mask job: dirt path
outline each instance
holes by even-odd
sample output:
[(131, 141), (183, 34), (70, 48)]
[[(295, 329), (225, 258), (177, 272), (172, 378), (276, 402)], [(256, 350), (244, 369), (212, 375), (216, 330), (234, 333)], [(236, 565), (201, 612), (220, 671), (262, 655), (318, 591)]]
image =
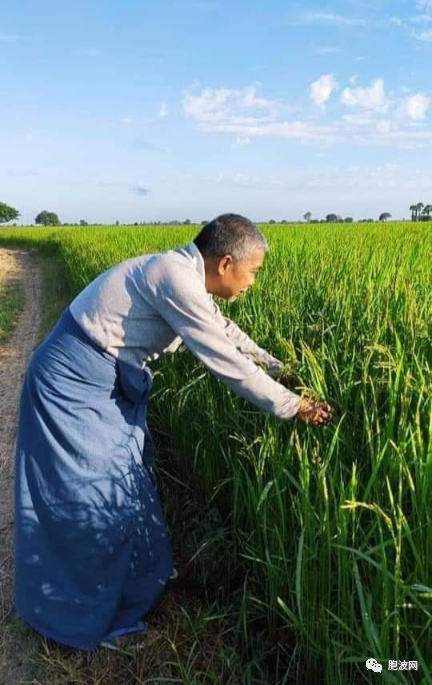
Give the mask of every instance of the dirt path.
[(41, 282), (40, 274), (30, 254), (24, 251), (0, 248), (0, 281), (21, 280), (24, 289), (25, 306), (12, 336), (6, 344), (0, 347), (0, 584), (0, 682), (6, 685), (16, 685), (22, 681), (25, 676), (25, 659), (20, 659), (13, 644), (11, 632), (6, 629), (9, 620), (13, 613), (12, 595), (13, 549), (13, 535), (14, 451), (15, 445), (17, 412), (22, 382), (29, 358), (38, 341)]

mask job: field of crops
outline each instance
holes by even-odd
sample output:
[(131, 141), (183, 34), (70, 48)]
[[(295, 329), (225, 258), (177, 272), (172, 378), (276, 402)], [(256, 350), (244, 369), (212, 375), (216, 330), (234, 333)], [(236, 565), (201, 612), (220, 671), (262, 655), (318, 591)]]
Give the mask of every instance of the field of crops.
[[(233, 319), (259, 345), (287, 364), (296, 392), (307, 389), (334, 407), (333, 425), (323, 429), (278, 420), (231, 393), (183, 347), (174, 355), (157, 361), (152, 367), (156, 374), (149, 423), (170, 435), (171, 458), (164, 466), (172, 480), (183, 483), (188, 497), (209, 504), (205, 535), (191, 547), (192, 572), (206, 584), (223, 577), (222, 599), (233, 602), (233, 622), (241, 628), (246, 642), (262, 629), (288, 660), (318, 664), (331, 685), (373, 681), (379, 676), (386, 683), (432, 683), (432, 401), (432, 223), (262, 226), (271, 247), (255, 285), (243, 299), (232, 303), (219, 302), (223, 313)], [(1, 229), (0, 242), (59, 251), (74, 293), (112, 264), (134, 255), (165, 250), (190, 241), (200, 227)], [(389, 661), (418, 661), (418, 671), (388, 671)], [(372, 657), (383, 664), (382, 676), (366, 671), (365, 660)], [(166, 518), (177, 515), (168, 509)]]

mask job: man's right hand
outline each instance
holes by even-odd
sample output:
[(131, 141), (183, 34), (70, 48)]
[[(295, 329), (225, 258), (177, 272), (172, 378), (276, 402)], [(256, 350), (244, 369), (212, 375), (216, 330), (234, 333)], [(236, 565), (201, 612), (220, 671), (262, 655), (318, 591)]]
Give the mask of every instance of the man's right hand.
[(331, 421), (333, 414), (333, 410), (327, 403), (321, 402), (308, 398), (301, 398), (299, 408), (295, 417), (308, 424), (319, 426), (327, 425)]

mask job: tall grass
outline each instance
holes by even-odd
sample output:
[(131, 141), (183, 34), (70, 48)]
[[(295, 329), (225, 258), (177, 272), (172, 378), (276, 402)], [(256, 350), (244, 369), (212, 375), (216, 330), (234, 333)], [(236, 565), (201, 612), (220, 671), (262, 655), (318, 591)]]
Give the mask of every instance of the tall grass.
[[(307, 389), (334, 407), (333, 425), (322, 430), (294, 422), (281, 422), (231, 393), (184, 349), (152, 365), (156, 373), (152, 413), (153, 423), (171, 433), (172, 456), (166, 468), (171, 479), (189, 485), (215, 515), (215, 522), (196, 544), (190, 569), (209, 586), (225, 578), (225, 599), (232, 599), (246, 644), (263, 625), (279, 654), (300, 663), (314, 663), (329, 683), (373, 682), (364, 662), (372, 656), (383, 664), (382, 679), (388, 683), (432, 683), (432, 650), (430, 641), (432, 614), (432, 493), (431, 374), (432, 255), (431, 224), (408, 224), (263, 227), (271, 248), (253, 291), (240, 301), (220, 306), (260, 345), (286, 363), (297, 392)], [(0, 240), (34, 240), (39, 235), (47, 246), (57, 244), (76, 292), (110, 264), (137, 254), (162, 250), (191, 241), (198, 228), (182, 229), (57, 229), (46, 234), (20, 229), (0, 232)], [(418, 660), (420, 673), (406, 671), (388, 672), (389, 660)]]

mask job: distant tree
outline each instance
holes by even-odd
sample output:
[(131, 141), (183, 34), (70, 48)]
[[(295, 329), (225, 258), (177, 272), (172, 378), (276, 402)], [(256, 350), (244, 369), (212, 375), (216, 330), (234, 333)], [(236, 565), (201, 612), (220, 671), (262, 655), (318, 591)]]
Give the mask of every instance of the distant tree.
[(276, 221), (274, 219), (270, 219), (268, 223), (271, 224), (276, 224)]
[(416, 216), (416, 220), (419, 220), (419, 218), (421, 214), (422, 210), (424, 206), (425, 205), (421, 202), (418, 202), (416, 206), (416, 212), (417, 212)]
[(21, 214), (16, 209), (0, 201), (0, 223), (6, 223), (10, 221), (18, 218)]
[(184, 222), (185, 225), (189, 225), (191, 224), (191, 220), (189, 219), (185, 219)]
[(352, 223), (353, 221), (353, 217), (346, 217), (344, 220), (345, 223)]
[(432, 212), (432, 205), (430, 204), (426, 204), (428, 205), (425, 205), (422, 211), (422, 220), (427, 221), (431, 220), (430, 219), (430, 215)]
[(208, 220), (202, 220), (201, 223), (201, 225), (206, 225), (208, 222), (209, 224)]
[(88, 222), (82, 219), (79, 221), (79, 225), (82, 226), (88, 226)]
[(48, 210), (43, 210), (36, 216), (35, 221), (36, 224), (41, 224), (45, 226), (52, 225), (60, 225), (60, 221), (58, 216), (56, 213), (47, 211)]
[(417, 217), (417, 205), (414, 204), (410, 206), (411, 215), (411, 219), (412, 221), (416, 221)]
[(333, 223), (338, 221), (338, 215), (332, 213), (326, 215), (326, 222)]
[(309, 211), (303, 215), (303, 217), (306, 222), (310, 222), (310, 221), (312, 217), (312, 213)]
[(391, 219), (391, 214), (387, 212), (382, 212), (379, 217), (379, 221), (386, 222), (390, 217)]
[(116, 220), (115, 225), (118, 226), (119, 226), (120, 223), (119, 220)]
[(283, 219), (282, 221), (281, 219), (281, 224), (286, 224), (287, 222), (287, 220)]

